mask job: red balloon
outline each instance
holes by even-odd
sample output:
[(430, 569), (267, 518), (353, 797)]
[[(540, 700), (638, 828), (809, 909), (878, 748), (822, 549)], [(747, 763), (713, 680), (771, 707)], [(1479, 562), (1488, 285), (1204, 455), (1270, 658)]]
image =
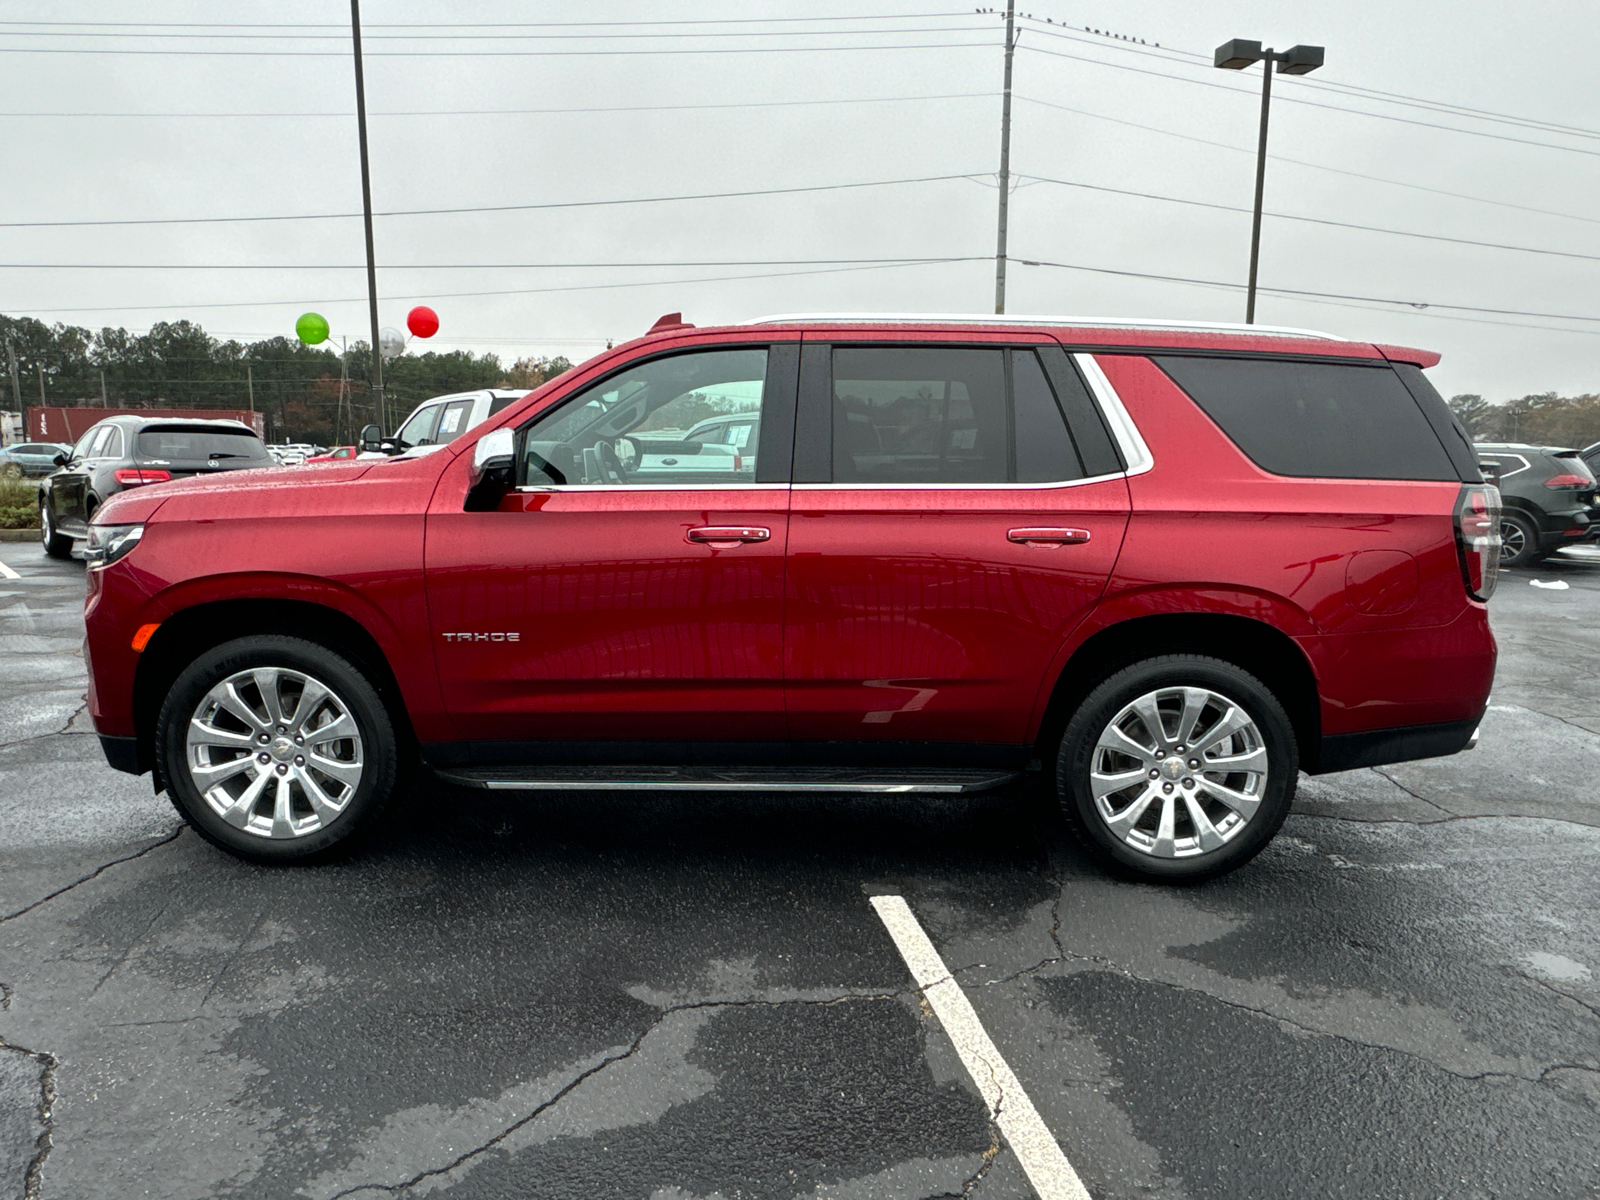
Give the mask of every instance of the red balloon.
[(420, 338), (430, 338), (438, 331), (440, 324), (438, 316), (432, 308), (425, 306), (416, 306), (407, 315), (407, 327), (411, 334)]

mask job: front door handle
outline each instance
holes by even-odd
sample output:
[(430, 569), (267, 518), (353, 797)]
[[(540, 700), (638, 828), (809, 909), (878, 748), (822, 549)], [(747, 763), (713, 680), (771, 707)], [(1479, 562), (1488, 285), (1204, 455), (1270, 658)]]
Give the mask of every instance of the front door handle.
[(729, 546), (744, 543), (758, 543), (768, 541), (771, 537), (771, 530), (763, 527), (743, 526), (708, 526), (689, 529), (686, 536), (688, 541), (716, 546)]
[(1091, 538), (1091, 532), (1087, 529), (1047, 527), (1026, 527), (1010, 529), (1007, 535), (1009, 542), (1023, 544), (1058, 545), (1081, 544), (1089, 542)]

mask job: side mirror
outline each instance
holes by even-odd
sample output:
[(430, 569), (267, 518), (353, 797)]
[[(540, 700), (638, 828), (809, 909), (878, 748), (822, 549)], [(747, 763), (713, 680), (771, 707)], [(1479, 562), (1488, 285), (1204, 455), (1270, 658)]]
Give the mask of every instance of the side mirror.
[(53, 457), (52, 461), (56, 467), (64, 467), (71, 461), (69, 453), (63, 452), (59, 452)]
[(360, 447), (362, 451), (376, 451), (381, 449), (381, 428), (375, 423), (364, 426), (360, 434)]
[(515, 432), (507, 427), (491, 431), (479, 439), (474, 448), (469, 477), (469, 488), (464, 507), (466, 511), (491, 511), (497, 507), (501, 498), (513, 485), (515, 458)]

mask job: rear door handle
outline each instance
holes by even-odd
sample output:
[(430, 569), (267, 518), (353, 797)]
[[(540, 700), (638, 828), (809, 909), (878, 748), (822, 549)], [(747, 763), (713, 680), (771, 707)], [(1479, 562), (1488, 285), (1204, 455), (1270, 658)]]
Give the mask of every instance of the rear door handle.
[(763, 527), (741, 526), (708, 526), (689, 529), (686, 536), (690, 542), (717, 545), (734, 545), (744, 543), (758, 543), (768, 541), (771, 536), (771, 530)]
[(1089, 530), (1074, 528), (1034, 527), (1009, 529), (1007, 536), (1009, 541), (1022, 544), (1061, 545), (1088, 543), (1092, 537)]

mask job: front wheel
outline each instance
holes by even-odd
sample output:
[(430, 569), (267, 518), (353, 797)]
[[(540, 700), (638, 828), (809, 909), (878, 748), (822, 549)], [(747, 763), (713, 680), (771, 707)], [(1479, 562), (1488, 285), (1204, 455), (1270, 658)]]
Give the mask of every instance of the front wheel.
[(64, 560), (70, 560), (73, 542), (71, 537), (59, 534), (55, 529), (48, 502), (40, 501), (40, 516), (41, 538), (45, 554), (51, 557)]
[(1274, 836), (1290, 809), (1297, 781), (1298, 751), (1293, 729), (1279, 700), (1255, 677), (1229, 662), (1197, 655), (1170, 655), (1138, 662), (1118, 672), (1096, 687), (1068, 723), (1060, 749), (1055, 776), (1065, 816), (1095, 856), (1118, 873), (1148, 881), (1197, 883), (1247, 863)]
[(204, 653), (178, 676), (161, 709), (156, 732), (158, 769), (178, 810), (203, 837), (241, 857), (264, 862), (312, 861), (348, 848), (384, 812), (395, 790), (398, 765), (396, 731), (375, 688), (357, 667), (323, 646), (287, 636), (265, 635), (236, 639)]

